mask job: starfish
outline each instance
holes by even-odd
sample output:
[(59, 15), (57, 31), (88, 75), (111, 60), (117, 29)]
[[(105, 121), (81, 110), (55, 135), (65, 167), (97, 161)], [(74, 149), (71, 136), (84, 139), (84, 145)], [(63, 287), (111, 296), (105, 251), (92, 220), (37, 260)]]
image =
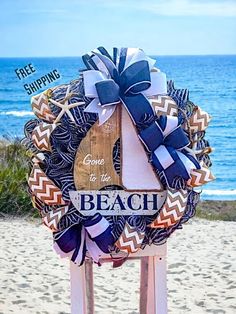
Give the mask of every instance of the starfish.
[(58, 123), (63, 115), (66, 113), (69, 117), (71, 120), (71, 121), (75, 123), (74, 117), (73, 116), (70, 111), (70, 109), (78, 106), (84, 104), (84, 102), (78, 102), (69, 104), (69, 99), (73, 94), (74, 93), (70, 93), (70, 86), (68, 86), (66, 93), (65, 98), (63, 101), (63, 103), (61, 103), (50, 98), (49, 97), (49, 101), (53, 104), (57, 106), (62, 109), (61, 110), (60, 113), (59, 113), (54, 122), (54, 124)]

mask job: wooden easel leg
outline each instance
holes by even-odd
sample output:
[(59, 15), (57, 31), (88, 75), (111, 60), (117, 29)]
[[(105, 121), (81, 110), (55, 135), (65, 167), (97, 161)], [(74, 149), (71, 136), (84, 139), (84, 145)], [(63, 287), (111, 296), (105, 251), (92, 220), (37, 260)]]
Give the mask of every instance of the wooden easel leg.
[(87, 309), (87, 314), (94, 314), (94, 290), (93, 271), (93, 262), (91, 259), (85, 261), (85, 269), (86, 287), (86, 291)]
[(147, 299), (147, 313), (150, 314), (154, 314), (156, 313), (155, 308), (155, 287), (154, 268), (154, 256), (149, 256), (148, 259), (148, 280)]
[(84, 265), (80, 266), (76, 265), (72, 262), (70, 262), (70, 272), (71, 292), (71, 314), (86, 314), (86, 291), (85, 272), (85, 267)]
[(155, 294), (155, 314), (167, 314), (167, 287), (166, 266), (166, 256), (155, 256), (154, 259), (154, 278), (155, 290), (154, 288)]
[(139, 305), (140, 310), (140, 314), (149, 314), (147, 311), (147, 302), (148, 284), (148, 257), (141, 257), (140, 282), (140, 307)]

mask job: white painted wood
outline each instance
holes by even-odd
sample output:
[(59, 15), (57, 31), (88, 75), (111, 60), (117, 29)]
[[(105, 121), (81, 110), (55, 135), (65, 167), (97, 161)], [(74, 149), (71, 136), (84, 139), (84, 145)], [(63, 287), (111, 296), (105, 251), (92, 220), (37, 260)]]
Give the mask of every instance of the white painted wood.
[(131, 190), (164, 190), (159, 180), (155, 174), (150, 163), (149, 163), (147, 155), (141, 142), (138, 137), (136, 129), (129, 116), (126, 109), (122, 105), (122, 116), (121, 123), (122, 127), (121, 134), (122, 142), (121, 140), (122, 150), (121, 148), (122, 156), (121, 155), (122, 163), (122, 183), (125, 188)]
[(155, 314), (155, 286), (154, 267), (154, 256), (149, 256), (148, 259), (148, 281), (147, 300), (147, 313), (150, 314)]
[(79, 267), (72, 262), (70, 262), (70, 272), (71, 292), (71, 314), (86, 314), (86, 291), (85, 272), (85, 265), (83, 265)]
[[(150, 246), (146, 246), (143, 250), (139, 250), (138, 252), (130, 254), (128, 258), (138, 258), (148, 256), (157, 256), (155, 255), (162, 256), (166, 256), (167, 252), (167, 247), (166, 242), (165, 244), (157, 246), (155, 245)], [(106, 259), (110, 260), (111, 258), (109, 254), (103, 254), (101, 257), (101, 259)]]
[(141, 257), (140, 260), (141, 263), (140, 268), (140, 292), (139, 305), (140, 313), (144, 314), (148, 314), (147, 309), (147, 302), (148, 284), (148, 257)]
[(154, 259), (154, 274), (155, 294), (155, 307), (156, 311), (155, 314), (167, 314), (167, 286), (166, 267), (167, 269), (166, 260), (166, 256), (155, 256)]
[(94, 290), (93, 271), (93, 262), (91, 259), (87, 259), (85, 262), (85, 270), (86, 288), (86, 296), (87, 314), (94, 314)]

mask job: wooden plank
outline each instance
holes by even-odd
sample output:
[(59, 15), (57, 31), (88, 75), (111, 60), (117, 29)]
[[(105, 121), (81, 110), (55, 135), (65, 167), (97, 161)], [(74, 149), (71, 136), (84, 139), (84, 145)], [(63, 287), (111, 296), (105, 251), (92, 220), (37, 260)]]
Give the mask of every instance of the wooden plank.
[[(167, 244), (165, 243), (162, 245), (155, 246), (157, 245), (146, 246), (144, 249), (140, 249), (138, 252), (130, 254), (128, 258), (131, 259), (137, 259), (141, 257), (148, 256), (152, 257), (155, 256), (165, 257), (167, 253)], [(104, 262), (112, 261), (110, 254), (106, 254), (104, 253), (99, 260), (99, 262), (103, 263)]]
[(86, 295), (85, 270), (85, 266), (83, 265), (79, 267), (79, 266), (70, 261), (70, 272), (71, 292), (71, 314), (87, 314), (86, 311)]
[(154, 256), (149, 256), (148, 259), (148, 280), (147, 299), (147, 313), (150, 314), (155, 314), (155, 294), (154, 269)]
[(149, 314), (149, 312), (147, 312), (147, 302), (148, 284), (148, 257), (141, 257), (140, 260), (141, 260), (140, 275), (140, 303), (139, 308), (140, 310), (140, 314)]
[(77, 190), (99, 190), (105, 186), (110, 185), (121, 185), (121, 181), (114, 168), (113, 161), (113, 149), (116, 142), (120, 137), (120, 107), (118, 104), (116, 110), (106, 123), (100, 126), (97, 121), (91, 128), (86, 136), (82, 141), (77, 151), (74, 163), (74, 181)]
[(93, 270), (93, 261), (90, 259), (89, 259), (85, 261), (85, 270), (86, 286), (86, 290), (87, 310), (87, 314), (94, 314), (94, 289)]
[(167, 289), (166, 264), (166, 256), (155, 256), (154, 259), (154, 271), (155, 291), (155, 310), (156, 310), (155, 314), (167, 314), (168, 310), (167, 309)]

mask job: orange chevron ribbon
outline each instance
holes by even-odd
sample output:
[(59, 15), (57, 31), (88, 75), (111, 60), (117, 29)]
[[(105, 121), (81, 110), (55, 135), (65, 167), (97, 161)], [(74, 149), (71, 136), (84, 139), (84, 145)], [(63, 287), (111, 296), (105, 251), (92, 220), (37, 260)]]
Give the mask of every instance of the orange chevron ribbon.
[[(189, 122), (190, 130), (195, 133), (199, 131), (204, 131), (208, 126), (211, 119), (210, 115), (199, 107), (197, 107), (197, 108), (192, 115), (189, 120)], [(184, 128), (187, 129), (188, 129), (187, 125), (185, 123)]]
[(47, 122), (52, 123), (56, 118), (52, 112), (49, 105), (48, 96), (47, 97), (48, 90), (42, 93), (32, 97), (31, 100), (31, 104), (34, 114), (40, 119), (46, 120)]
[(31, 200), (33, 207), (39, 211), (40, 211), (40, 213), (42, 212), (45, 204), (34, 195), (31, 195)]
[(34, 164), (30, 175), (28, 181), (28, 183), (33, 195), (34, 195), (40, 200), (46, 204), (49, 205), (64, 205), (66, 204), (62, 197), (62, 193), (60, 189), (49, 179), (41, 169), (38, 164)]
[(136, 228), (133, 227), (128, 224), (128, 222), (126, 222), (124, 229), (118, 240), (117, 240), (115, 244), (119, 249), (128, 253), (134, 253), (138, 251), (141, 247), (145, 234), (145, 232), (137, 231)]
[(167, 197), (165, 203), (158, 216), (149, 226), (149, 227), (154, 228), (167, 228), (176, 224), (180, 220), (184, 213), (187, 203), (188, 194), (187, 190), (182, 190), (168, 189), (167, 193)]
[(172, 98), (168, 96), (164, 96), (158, 95), (157, 98), (155, 98), (151, 99), (152, 104), (157, 115), (166, 115), (177, 116), (178, 114), (178, 107), (176, 103)]
[(68, 206), (64, 206), (56, 209), (53, 209), (49, 212), (44, 215), (43, 216), (43, 223), (54, 232), (57, 231), (58, 231), (58, 224), (63, 215), (65, 215), (66, 214), (68, 210)]
[(201, 165), (201, 169), (197, 169), (191, 170), (191, 174), (190, 172), (191, 177), (188, 181), (187, 184), (192, 187), (197, 187), (212, 181), (216, 179), (215, 178), (210, 169), (206, 167), (206, 165), (202, 162), (199, 164)]
[(32, 133), (32, 140), (34, 144), (39, 150), (44, 151), (51, 151), (50, 138), (50, 136), (53, 131), (56, 127), (56, 125), (54, 124), (48, 124), (44, 122), (41, 122), (35, 127)]

